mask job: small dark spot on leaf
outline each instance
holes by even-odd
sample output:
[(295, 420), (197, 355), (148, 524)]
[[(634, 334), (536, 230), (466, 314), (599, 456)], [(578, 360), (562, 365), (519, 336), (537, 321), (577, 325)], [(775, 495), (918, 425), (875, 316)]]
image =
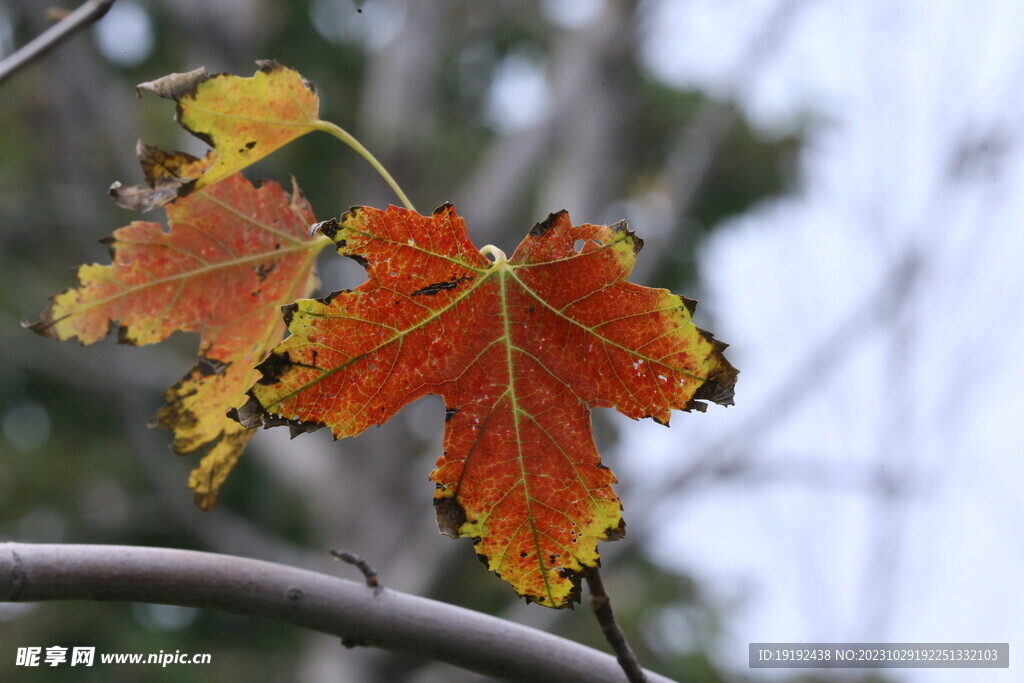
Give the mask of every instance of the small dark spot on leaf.
[(348, 226), (357, 221), (366, 208), (361, 206), (352, 206), (338, 218), (338, 224), (341, 225)]
[(446, 407), (445, 422), (449, 421), (453, 418), (455, 414), (459, 412), (460, 409), (456, 407), (452, 408)]
[[(239, 408), (228, 411), (226, 415), (249, 429), (257, 428), (261, 426), (265, 429), (276, 426), (288, 426), (291, 438), (295, 438), (298, 434), (314, 432), (326, 425), (321, 423), (287, 418), (270, 414), (264, 408), (260, 402), (250, 393), (247, 402)], [(264, 373), (262, 368), (267, 361), (256, 368)], [(268, 361), (276, 357), (272, 355)]]
[[(487, 568), (489, 569), (489, 561), (486, 555), (478, 552), (476, 556), (479, 561)], [(474, 538), (473, 541), (474, 546), (480, 543), (481, 538)], [(494, 571), (494, 575), (500, 578), (502, 576), (500, 572)]]
[[(708, 377), (704, 383), (695, 391), (693, 398), (709, 400), (720, 405), (733, 405), (735, 387), (738, 371), (722, 357), (722, 365)], [(714, 345), (713, 353), (720, 354), (727, 346), (721, 342), (715, 339), (707, 332), (700, 330), (704, 335), (713, 341)]]
[(298, 307), (297, 303), (293, 303), (284, 305), (281, 308), (282, 315), (287, 328), (290, 327), (295, 313)]
[(243, 426), (250, 429), (258, 427), (262, 424), (262, 419), (264, 412), (262, 405), (253, 396), (249, 395), (246, 403), (239, 408), (233, 408), (226, 412), (226, 416), (230, 419), (234, 420)]
[(274, 71), (283, 68), (281, 64), (275, 60), (271, 59), (263, 59), (255, 61), (262, 72), (266, 74), (272, 73)]
[(319, 302), (325, 305), (329, 305), (335, 298), (342, 294), (351, 292), (351, 289), (344, 289), (342, 290), (337, 290), (332, 292), (328, 295), (322, 298), (316, 299)]
[(107, 247), (109, 257), (112, 261), (116, 261), (116, 239), (111, 235), (103, 238), (99, 240), (99, 243)]
[(434, 498), (434, 502), (437, 522), (440, 532), (452, 538), (459, 538), (459, 531), (466, 522), (467, 518), (465, 510), (454, 497), (446, 496), (447, 497)]
[(699, 412), (706, 412), (707, 408), (707, 404), (702, 401), (691, 399), (686, 405), (684, 409), (687, 411), (695, 410)]
[(226, 363), (216, 359), (200, 356), (194, 370), (202, 377), (221, 374), (229, 367), (230, 363)]
[(465, 276), (458, 278), (451, 278), (450, 280), (433, 283), (412, 293), (412, 296), (416, 296), (425, 295), (432, 296), (442, 291), (454, 289), (462, 282), (472, 280), (472, 276)]
[(620, 518), (618, 525), (615, 527), (606, 529), (605, 536), (607, 541), (613, 541), (622, 539), (626, 533), (626, 526), (624, 518)]
[(626, 233), (627, 237), (632, 239), (633, 243), (633, 248), (634, 254), (638, 253), (642, 248), (644, 243), (642, 239), (637, 236), (634, 232), (629, 229), (625, 220), (621, 220), (609, 226), (612, 231), (616, 233), (622, 232)]
[(265, 281), (267, 277), (277, 266), (277, 262), (259, 264), (253, 268), (253, 269), (257, 276), (261, 281)]
[(365, 268), (369, 267), (369, 263), (362, 255), (349, 253), (344, 255), (353, 260), (361, 266)]
[[(312, 236), (319, 232), (325, 235), (332, 240), (340, 229), (337, 221), (333, 218), (329, 219), (330, 220), (315, 223), (310, 227), (309, 232), (310, 236)], [(338, 248), (344, 246), (344, 241), (342, 241), (337, 244)]]
[(568, 214), (563, 208), (563, 210), (550, 214), (545, 220), (536, 224), (530, 231), (529, 235), (533, 237), (541, 237), (552, 228), (557, 220), (565, 214)]
[(277, 383), (281, 375), (287, 372), (293, 365), (289, 354), (287, 351), (282, 354), (272, 353), (260, 364), (256, 368), (261, 374), (260, 384), (267, 385), (271, 385)]

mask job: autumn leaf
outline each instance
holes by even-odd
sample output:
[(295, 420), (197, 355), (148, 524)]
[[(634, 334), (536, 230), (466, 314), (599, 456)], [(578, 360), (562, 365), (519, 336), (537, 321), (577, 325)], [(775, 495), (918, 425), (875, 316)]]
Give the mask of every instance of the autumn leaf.
[(290, 197), (277, 183), (267, 182), (257, 188), (238, 173), (217, 184), (167, 205), (170, 230), (152, 222), (133, 222), (104, 240), (111, 252), (112, 265), (90, 264), (78, 268), (79, 286), (51, 297), (51, 305), (31, 328), (40, 334), (90, 345), (106, 336), (112, 325), (119, 327), (119, 341), (135, 345), (157, 343), (179, 330), (200, 333), (199, 360), (193, 369), (164, 395), (167, 403), (158, 413), (155, 424), (174, 431), (173, 449), (180, 454), (207, 452), (189, 479), (199, 506), (206, 509), (215, 504), (217, 492), (241, 454), (252, 432), (225, 416), (228, 410), (245, 400), (245, 391), (260, 375), (253, 369), (285, 332), (279, 306), (302, 296), (308, 296), (316, 285), (314, 258), (327, 241), (308, 237), (308, 227), (314, 220), (312, 209), (295, 187)]
[(284, 145), (318, 127), (319, 99), (313, 87), (296, 72), (270, 60), (258, 61), (260, 68), (253, 77), (245, 78), (230, 74), (208, 74), (204, 67), (182, 74), (177, 73), (137, 85), (137, 93), (149, 91), (177, 102), (176, 120), (187, 130), (213, 148), (201, 159), (183, 152), (168, 152), (156, 147), (139, 143), (137, 149), (147, 185), (126, 187), (117, 182), (110, 188), (110, 195), (123, 207), (141, 211), (146, 211), (198, 189), (210, 186), (254, 163)]
[(493, 263), (469, 241), (463, 221), (448, 204), (426, 217), (404, 209), (357, 208), (319, 227), (343, 254), (365, 263), (369, 280), (360, 287), (317, 300), (302, 300), (284, 308), (290, 334), (259, 367), (263, 375), (236, 416), (247, 426), (289, 424), (295, 432), (329, 426), (335, 437), (353, 436), (392, 417), (403, 406), (427, 394), (440, 394), (446, 403), (444, 451), (432, 473), (439, 527), (452, 537), (471, 537), (486, 565), (530, 601), (561, 608), (578, 599), (581, 575), (599, 564), (597, 541), (619, 539), (624, 532), (620, 501), (612, 489), (615, 477), (601, 462), (591, 434), (590, 410), (608, 405), (633, 418), (649, 417), (668, 425), (671, 410), (704, 409), (699, 398), (730, 405), (737, 372), (720, 353), (725, 346), (691, 324), (694, 303), (665, 291), (626, 282), (642, 243), (626, 226), (572, 225), (564, 211), (535, 226), (509, 260), (492, 246)]

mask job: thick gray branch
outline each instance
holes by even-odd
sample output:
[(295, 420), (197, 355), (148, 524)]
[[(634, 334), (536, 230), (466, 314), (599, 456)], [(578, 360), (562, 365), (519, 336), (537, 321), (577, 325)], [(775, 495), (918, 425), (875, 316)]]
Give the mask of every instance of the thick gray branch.
[[(4, 543), (0, 545), (0, 600), (16, 602), (59, 600), (134, 601), (209, 608), (281, 621), (341, 637), (345, 644), (371, 646), (428, 657), (496, 677), (535, 681), (622, 681), (624, 676), (615, 658), (569, 640), (469, 610), (385, 589), (378, 595), (363, 584), (287, 566), (233, 556), (163, 548), (113, 546)], [(669, 681), (665, 677), (646, 671), (649, 681)]]

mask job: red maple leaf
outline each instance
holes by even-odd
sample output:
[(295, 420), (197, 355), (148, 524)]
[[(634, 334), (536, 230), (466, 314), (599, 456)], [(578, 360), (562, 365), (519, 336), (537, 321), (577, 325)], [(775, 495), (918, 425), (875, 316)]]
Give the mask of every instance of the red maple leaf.
[(564, 211), (535, 226), (509, 260), (493, 246), (479, 251), (467, 237), (464, 222), (448, 204), (426, 217), (404, 209), (357, 208), (319, 227), (342, 253), (366, 264), (369, 280), (360, 287), (317, 300), (301, 300), (284, 309), (290, 335), (259, 368), (263, 375), (237, 417), (248, 426), (286, 424), (299, 431), (329, 426), (336, 437), (352, 436), (387, 420), (407, 404), (429, 393), (442, 396), (446, 405), (444, 451), (432, 473), (439, 526), (448, 535), (473, 538), (488, 567), (529, 600), (553, 607), (565, 607), (578, 597), (580, 576), (600, 563), (596, 543), (621, 537), (625, 530), (613, 472), (602, 464), (591, 434), (590, 411), (596, 407), (613, 407), (633, 418), (650, 417), (667, 425), (671, 410), (704, 409), (701, 398), (730, 405), (737, 372), (721, 354), (725, 346), (691, 324), (694, 302), (661, 290), (626, 282), (642, 243), (624, 224), (572, 226)]

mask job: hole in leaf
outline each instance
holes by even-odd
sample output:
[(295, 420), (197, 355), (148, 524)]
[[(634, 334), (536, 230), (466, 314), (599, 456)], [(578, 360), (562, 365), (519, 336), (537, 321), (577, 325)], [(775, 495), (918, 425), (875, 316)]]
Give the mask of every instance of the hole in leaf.
[(574, 243), (573, 248), (575, 251), (580, 252), (585, 244), (586, 240), (582, 239), (577, 239)]

